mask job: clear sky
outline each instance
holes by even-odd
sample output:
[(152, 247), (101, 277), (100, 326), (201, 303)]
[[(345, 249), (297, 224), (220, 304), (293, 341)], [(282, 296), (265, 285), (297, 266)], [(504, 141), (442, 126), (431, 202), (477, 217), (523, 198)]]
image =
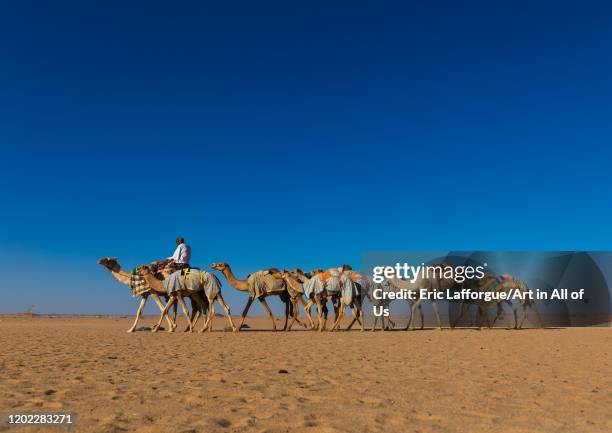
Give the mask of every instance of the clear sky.
[[(358, 264), (363, 250), (581, 250), (610, 249), (612, 101), (612, 8), (609, 3), (467, 2), (140, 2), (22, 2), (0, 5), (0, 163), (1, 201), (0, 224), (1, 312), (21, 311), (34, 304), (38, 313), (133, 313), (135, 305), (128, 292), (95, 262), (99, 257), (114, 255), (128, 268), (172, 254), (176, 235), (184, 236), (193, 249), (192, 264), (207, 268), (212, 261), (228, 261), (240, 276), (268, 266), (309, 268), (347, 263)], [(226, 285), (224, 292), (236, 314), (247, 299)]]

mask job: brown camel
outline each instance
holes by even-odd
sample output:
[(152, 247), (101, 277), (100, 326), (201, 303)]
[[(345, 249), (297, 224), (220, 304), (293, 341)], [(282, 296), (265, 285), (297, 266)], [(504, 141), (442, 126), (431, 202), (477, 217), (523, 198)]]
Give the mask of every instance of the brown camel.
[[(193, 332), (193, 322), (192, 322), (186, 305), (184, 301), (183, 295), (187, 295), (182, 292), (177, 292), (172, 294), (171, 293), (169, 300), (161, 313), (158, 323), (153, 327), (152, 332), (157, 332), (164, 318), (167, 317), (167, 313), (169, 309), (175, 302), (177, 300), (181, 307), (188, 323), (188, 328), (189, 332)], [(148, 266), (142, 266), (138, 271), (139, 273), (152, 288), (154, 290), (158, 292), (166, 291), (162, 281), (155, 277)]]
[(241, 320), (238, 330), (242, 329), (242, 326), (253, 301), (257, 299), (263, 306), (272, 321), (274, 331), (277, 330), (274, 317), (265, 299), (267, 296), (278, 296), (285, 305), (285, 324), (283, 329), (286, 330), (289, 312), (289, 297), (284, 280), (280, 277), (280, 273), (275, 269), (265, 270), (261, 270), (249, 275), (246, 279), (242, 280), (236, 278), (232, 271), (230, 265), (224, 262), (220, 262), (211, 264), (212, 268), (221, 272), (225, 277), (232, 287), (239, 291), (248, 293), (249, 297), (242, 313)]
[(298, 317), (299, 313), (297, 304), (299, 303), (303, 306), (305, 314), (309, 322), (311, 330), (314, 328), (314, 323), (310, 314), (310, 309), (306, 307), (308, 304), (304, 301), (303, 294), (303, 288), (302, 283), (300, 280), (301, 275), (295, 271), (291, 272), (284, 270), (281, 274), (281, 276), (286, 283), (290, 298), (292, 309), (292, 319), (288, 326), (287, 330), (290, 331), (293, 324), (296, 321), (303, 326), (307, 326), (301, 322)]
[[(144, 291), (137, 294), (141, 298), (134, 323), (127, 331), (129, 333), (135, 330), (149, 296), (153, 299), (158, 306), (161, 312), (164, 310), (164, 306), (159, 297), (162, 296), (167, 300), (167, 295), (165, 290), (158, 292), (150, 287), (146, 287)], [(118, 263), (117, 258), (106, 257), (99, 260), (98, 263), (108, 269), (116, 280), (130, 287), (132, 286), (133, 278), (132, 274), (123, 270)], [(173, 330), (176, 326), (168, 316), (167, 319), (169, 326), (169, 330)], [(175, 310), (175, 317), (176, 315), (176, 308)]]
[[(158, 329), (172, 304), (177, 301), (181, 306), (186, 317), (188, 324), (189, 332), (193, 331), (194, 323), (188, 313), (184, 300), (184, 296), (190, 296), (200, 310), (204, 310), (205, 305), (202, 301), (202, 297), (207, 301), (209, 308), (207, 318), (200, 332), (212, 329), (212, 323), (214, 315), (214, 301), (217, 300), (224, 310), (232, 329), (235, 333), (236, 328), (231, 317), (231, 313), (229, 307), (225, 302), (221, 294), (221, 284), (215, 276), (207, 272), (194, 269), (190, 269), (187, 273), (183, 274), (178, 271), (172, 275), (178, 278), (184, 278), (184, 284), (183, 288), (170, 293), (170, 298), (163, 311), (156, 326), (153, 329), (154, 333)], [(150, 268), (146, 266), (139, 268), (139, 272), (151, 287), (158, 291), (167, 289), (163, 283), (152, 275)], [(170, 278), (170, 274), (166, 271), (166, 279)], [(195, 294), (199, 294), (199, 296), (192, 296)]]

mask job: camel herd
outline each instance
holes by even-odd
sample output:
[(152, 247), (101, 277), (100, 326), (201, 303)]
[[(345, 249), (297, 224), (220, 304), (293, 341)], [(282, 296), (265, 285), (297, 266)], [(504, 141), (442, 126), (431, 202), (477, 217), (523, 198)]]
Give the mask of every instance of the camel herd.
[[(337, 330), (348, 307), (353, 317), (347, 331), (357, 322), (364, 331), (364, 302), (366, 298), (375, 307), (388, 308), (391, 300), (384, 296), (374, 296), (374, 292), (381, 293), (403, 290), (415, 292), (445, 290), (456, 286), (455, 281), (441, 277), (420, 278), (413, 282), (394, 278), (376, 284), (365, 274), (353, 271), (349, 265), (325, 270), (319, 268), (307, 273), (299, 269), (281, 271), (275, 268), (260, 270), (240, 280), (235, 276), (229, 264), (222, 262), (212, 264), (211, 268), (220, 272), (234, 289), (247, 294), (248, 298), (238, 326), (234, 324), (229, 307), (223, 299), (220, 280), (212, 273), (197, 268), (173, 273), (163, 269), (157, 273), (146, 265), (139, 268), (136, 274), (122, 269), (116, 258), (101, 258), (98, 263), (105, 267), (120, 282), (131, 287), (133, 295), (141, 298), (134, 323), (127, 332), (134, 332), (149, 297), (153, 298), (160, 310), (160, 316), (152, 331), (157, 332), (164, 320), (168, 322), (168, 331), (173, 332), (176, 328), (177, 304), (180, 305), (188, 324), (186, 331), (192, 332), (199, 318), (203, 317), (204, 323), (199, 332), (211, 330), (215, 314), (214, 301), (218, 302), (224, 311), (232, 331), (237, 332), (242, 328), (250, 307), (255, 300), (260, 302), (272, 322), (273, 330), (277, 330), (275, 319), (266, 299), (271, 296), (278, 296), (285, 306), (285, 319), (283, 330), (289, 331), (296, 322), (302, 327), (322, 331), (326, 329), (329, 301), (335, 313), (335, 318), (331, 330)], [(503, 304), (509, 305), (513, 313), (515, 329), (520, 329), (525, 321), (529, 307), (534, 310), (542, 327), (540, 314), (534, 302), (524, 299), (518, 302), (522, 309), (520, 322), (515, 305), (510, 301), (493, 301), (461, 302), (459, 315), (451, 324), (451, 328), (455, 327), (472, 304), (477, 307), (480, 328), (484, 316), (488, 327), (503, 317)], [(524, 282), (507, 275), (500, 277), (487, 273), (483, 279), (466, 281), (464, 288), (474, 291), (529, 291)], [(425, 298), (409, 299), (410, 313), (406, 329), (415, 329), (413, 318), (418, 310), (420, 314), (420, 326), (423, 330), (424, 319), (422, 303)], [(382, 330), (395, 328), (395, 324), (390, 317), (376, 316), (371, 330), (375, 330), (380, 317)], [(431, 303), (438, 327), (442, 328), (437, 302), (427, 297)], [(489, 319), (489, 310), (496, 306), (496, 314), (492, 324)], [(317, 322), (312, 321), (311, 310), (313, 304), (317, 309)], [(175, 278), (179, 284), (169, 291), (167, 283)], [(300, 320), (298, 305), (302, 306), (306, 320)], [(134, 291), (135, 279), (140, 281), (140, 290)], [(192, 307), (190, 312), (184, 298), (189, 298)], [(174, 305), (174, 315), (170, 317), (169, 312)]]

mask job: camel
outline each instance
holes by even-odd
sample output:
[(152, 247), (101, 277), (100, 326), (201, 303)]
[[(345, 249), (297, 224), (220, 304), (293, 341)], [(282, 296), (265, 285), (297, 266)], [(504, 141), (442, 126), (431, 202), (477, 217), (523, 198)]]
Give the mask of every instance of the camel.
[[(460, 314), (451, 326), (453, 329), (471, 305), (477, 305), (479, 317), (478, 327), (482, 329), (482, 316), (484, 315), (488, 328), (492, 327), (498, 319), (503, 319), (503, 305), (506, 304), (512, 309), (514, 320), (514, 329), (521, 329), (527, 316), (528, 308), (532, 308), (536, 313), (541, 327), (543, 327), (541, 317), (538, 309), (533, 300), (522, 297), (519, 301), (522, 310), (520, 322), (519, 322), (516, 308), (510, 299), (502, 300), (492, 299), (488, 301), (484, 300), (465, 301), (461, 302), (461, 309)], [(467, 280), (463, 283), (463, 287), (471, 291), (484, 292), (504, 292), (509, 294), (517, 290), (523, 294), (530, 291), (524, 282), (509, 275), (502, 275), (499, 279), (488, 271), (482, 279)], [(493, 305), (497, 306), (497, 313), (492, 323), (490, 323), (488, 311)]]
[[(478, 328), (482, 329), (482, 316), (485, 316), (488, 328), (491, 328), (488, 311), (491, 306), (497, 305), (498, 311), (495, 320), (500, 316), (501, 304), (494, 300), (487, 301), (483, 300), (464, 301), (460, 302), (460, 314), (451, 325), (451, 329), (455, 328), (463, 316), (469, 309), (471, 305), (476, 305), (478, 310)], [(497, 291), (501, 288), (500, 281), (492, 273), (488, 272), (481, 278), (468, 279), (459, 285), (462, 289), (466, 289), (472, 292), (490, 292)], [(515, 321), (515, 329), (516, 327), (516, 310), (513, 304), (509, 301), (504, 301), (510, 305), (514, 313)], [(470, 325), (473, 326), (473, 319)]]
[[(165, 309), (159, 297), (161, 295), (167, 300), (168, 298), (165, 290), (158, 292), (149, 287), (145, 291), (137, 294), (141, 298), (133, 325), (126, 331), (129, 333), (134, 332), (145, 306), (149, 296), (153, 299), (158, 306), (161, 312)], [(117, 258), (107, 257), (99, 260), (98, 263), (108, 269), (116, 280), (130, 287), (132, 287), (133, 275), (128, 272), (124, 271), (118, 263)], [(169, 317), (166, 317), (169, 325), (169, 330), (173, 330), (176, 326)], [(176, 316), (176, 308), (175, 310), (175, 318)]]
[[(406, 289), (415, 293), (418, 293), (419, 289), (418, 285), (407, 281), (395, 278), (391, 278), (382, 283), (383, 292), (388, 292)], [(418, 308), (421, 320), (420, 329), (424, 330), (424, 315), (422, 307), (422, 302), (416, 304), (416, 300), (407, 299), (410, 309), (409, 308), (410, 314), (408, 324), (405, 329), (408, 330), (413, 320), (413, 315)], [(385, 302), (387, 306), (394, 300), (384, 299), (375, 301), (380, 302)]]
[(304, 292), (310, 300), (307, 305), (308, 309), (313, 302), (317, 305), (318, 326), (317, 329), (320, 333), (326, 328), (327, 316), (323, 321), (323, 309), (328, 300), (338, 305), (338, 311), (337, 316), (331, 330), (332, 331), (337, 329), (343, 317), (347, 305), (355, 318), (350, 324), (348, 330), (356, 320), (360, 322), (363, 331), (363, 322), (360, 318), (362, 310), (361, 294), (358, 292), (359, 288), (352, 280), (352, 270), (347, 264), (340, 268), (332, 268), (325, 272), (317, 270), (313, 276), (308, 280), (304, 286)]
[[(290, 272), (294, 277), (296, 279), (301, 283), (303, 288), (310, 278), (318, 273), (322, 273), (325, 271), (320, 268), (315, 269), (307, 273), (303, 272), (301, 269), (297, 268)], [(314, 293), (310, 293), (309, 300), (304, 308), (307, 315), (311, 317), (311, 307), (316, 304), (314, 297)], [(335, 321), (338, 316), (339, 305), (337, 301), (333, 302), (333, 307), (335, 315)], [(327, 320), (329, 311), (325, 302), (323, 305), (323, 310), (324, 320)], [(318, 325), (313, 323), (313, 328), (311, 329), (316, 329)]]
[(301, 322), (298, 317), (299, 312), (297, 303), (299, 302), (303, 307), (305, 314), (308, 319), (311, 329), (314, 329), (314, 323), (310, 314), (310, 308), (307, 308), (308, 304), (303, 299), (303, 284), (300, 280), (301, 276), (297, 269), (291, 273), (285, 270), (281, 273), (281, 277), (287, 285), (287, 289), (290, 295), (290, 299), (292, 308), (292, 319), (288, 326), (287, 330), (290, 331), (293, 324), (296, 321), (304, 327), (307, 326)]
[(290, 300), (284, 280), (280, 277), (280, 273), (276, 269), (266, 270), (261, 270), (249, 275), (246, 279), (240, 280), (235, 277), (229, 264), (225, 262), (220, 262), (211, 264), (211, 268), (221, 272), (230, 284), (235, 289), (242, 292), (248, 292), (249, 296), (241, 317), (241, 321), (238, 330), (241, 330), (247, 314), (254, 300), (258, 300), (266, 311), (272, 322), (273, 330), (277, 330), (274, 317), (267, 303), (265, 298), (269, 296), (278, 296), (285, 305), (285, 320), (284, 331), (287, 327)]
[[(523, 281), (506, 274), (500, 276), (502, 290), (509, 292), (516, 290), (518, 290), (523, 294), (529, 292), (529, 289), (524, 281)], [(540, 313), (534, 300), (526, 297), (521, 297), (519, 300), (522, 310), (520, 322), (515, 327), (515, 329), (522, 329), (523, 324), (526, 319), (528, 314), (527, 312), (528, 308), (533, 309), (537, 316), (540, 328), (544, 327)], [(515, 325), (517, 319), (515, 310)], [(503, 315), (503, 308), (501, 312)], [(512, 306), (511, 302), (508, 303)], [(494, 321), (497, 320), (497, 316)]]
[[(395, 288), (401, 290), (406, 290), (410, 292), (416, 293), (417, 300), (407, 299), (410, 306), (410, 315), (405, 330), (414, 330), (414, 316), (418, 308), (421, 319), (421, 330), (424, 326), (424, 317), (422, 309), (422, 304), (423, 298), (420, 297), (420, 291), (425, 290), (429, 292), (433, 291), (436, 286), (440, 287), (442, 284), (433, 284), (432, 279), (419, 276), (412, 282), (394, 277), (389, 279), (388, 282)], [(438, 329), (442, 329), (438, 306), (436, 299), (430, 299), (434, 313), (438, 325)]]
[[(367, 283), (363, 285), (364, 295), (379, 312), (383, 309), (388, 309), (392, 301), (393, 300), (386, 297), (380, 296), (381, 300), (374, 296), (374, 290), (380, 289), (383, 294), (386, 293), (395, 291), (395, 289), (388, 280), (387, 280), (382, 283), (374, 283), (369, 279), (367, 279)], [(381, 330), (393, 329), (396, 325), (389, 316), (379, 315), (375, 313), (374, 316), (374, 320), (371, 331), (375, 331), (379, 318), (381, 319)], [(388, 323), (385, 327), (385, 318), (387, 318)]]
[[(422, 308), (422, 303), (425, 298), (421, 297), (421, 290), (428, 292), (444, 291), (450, 289), (455, 286), (456, 282), (451, 278), (445, 278), (443, 275), (446, 268), (450, 266), (446, 263), (428, 265), (436, 268), (431, 271), (431, 275), (419, 275), (412, 281), (403, 280), (395, 277), (389, 279), (390, 284), (398, 289), (416, 293), (417, 299), (415, 300), (407, 299), (410, 306), (410, 315), (405, 330), (414, 329), (413, 324), (414, 316), (417, 309), (419, 310), (421, 319), (421, 329), (423, 329), (424, 318)], [(442, 328), (437, 301), (433, 297), (429, 299), (440, 331)]]
[[(178, 271), (170, 275), (166, 275), (166, 280), (170, 281), (171, 276), (177, 278), (184, 278), (184, 284), (183, 288), (172, 292), (169, 300), (161, 314), (158, 322), (152, 332), (156, 332), (167, 313), (169, 309), (175, 301), (178, 301), (182, 308), (187, 320), (190, 332), (192, 332), (195, 324), (189, 315), (184, 301), (183, 296), (189, 296), (194, 293), (201, 293), (208, 302), (209, 307), (208, 316), (200, 332), (208, 330), (212, 330), (212, 323), (214, 316), (214, 301), (216, 300), (223, 308), (230, 324), (231, 329), (235, 332), (237, 331), (232, 319), (229, 307), (225, 302), (221, 294), (221, 284), (215, 276), (205, 271), (191, 269), (185, 273)], [(139, 271), (148, 284), (157, 291), (166, 290), (163, 282), (152, 275), (151, 269), (147, 266), (142, 266)], [(204, 305), (198, 296), (191, 297), (199, 308), (203, 309)]]

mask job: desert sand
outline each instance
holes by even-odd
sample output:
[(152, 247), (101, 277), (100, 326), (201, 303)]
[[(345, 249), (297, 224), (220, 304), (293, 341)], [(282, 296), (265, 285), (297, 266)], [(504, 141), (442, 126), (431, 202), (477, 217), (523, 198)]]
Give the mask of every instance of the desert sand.
[[(255, 330), (270, 327), (267, 318), (251, 318), (247, 321), (254, 329), (235, 334), (221, 330), (206, 334), (126, 332), (132, 318), (0, 318), (0, 413), (76, 413), (72, 428), (0, 425), (0, 431), (31, 432), (71, 431), (104, 433), (135, 432), (415, 432), (612, 432), (612, 328), (584, 328), (529, 330), (430, 330), (407, 332), (349, 332), (321, 333), (299, 331), (290, 333)], [(153, 324), (153, 318), (146, 318), (144, 324)], [(219, 317), (217, 327), (225, 325)]]

